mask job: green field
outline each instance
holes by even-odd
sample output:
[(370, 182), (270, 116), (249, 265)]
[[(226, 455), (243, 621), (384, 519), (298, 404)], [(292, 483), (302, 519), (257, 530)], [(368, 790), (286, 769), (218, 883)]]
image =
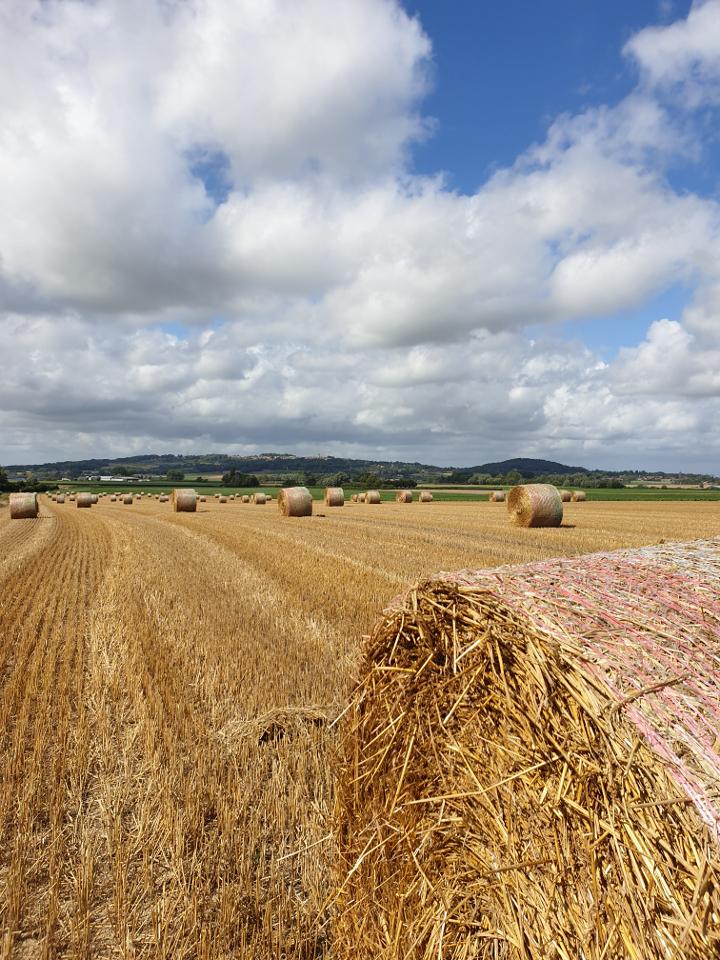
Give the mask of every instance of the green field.
[[(251, 495), (255, 492), (262, 491), (276, 497), (280, 487), (272, 485), (253, 488), (236, 488), (224, 486), (217, 482), (198, 483), (188, 480), (182, 482), (153, 480), (137, 484), (107, 483), (81, 483), (59, 484), (62, 488), (94, 492), (138, 492), (157, 493), (161, 491), (168, 493), (175, 487), (191, 486), (200, 493), (210, 496), (217, 494)], [(589, 501), (720, 501), (720, 490), (637, 488), (592, 488), (584, 490)], [(462, 488), (457, 490), (439, 489), (428, 486), (420, 489), (430, 489), (436, 501), (451, 502), (466, 502), (485, 501), (490, 488)], [(314, 499), (321, 501), (324, 497), (324, 487), (309, 487)], [(395, 489), (381, 490), (382, 501), (394, 501)], [(346, 499), (363, 488), (345, 485)], [(419, 489), (414, 491), (415, 499), (419, 494)], [(499, 486), (491, 489), (510, 489)]]

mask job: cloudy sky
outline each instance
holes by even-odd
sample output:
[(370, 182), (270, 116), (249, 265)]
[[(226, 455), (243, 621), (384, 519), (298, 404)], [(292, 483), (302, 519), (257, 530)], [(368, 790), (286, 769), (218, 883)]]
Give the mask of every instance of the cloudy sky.
[(0, 12), (0, 463), (181, 451), (322, 453), (467, 465), (510, 456), (543, 456), (592, 467), (685, 468), (720, 472), (720, 117), (720, 0), (609, 0), (483, 3), (459, 0), (2, 0)]

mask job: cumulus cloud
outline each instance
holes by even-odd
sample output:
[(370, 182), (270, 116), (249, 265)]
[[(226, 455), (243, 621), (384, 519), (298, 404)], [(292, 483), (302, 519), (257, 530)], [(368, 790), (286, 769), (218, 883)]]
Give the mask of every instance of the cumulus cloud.
[[(714, 199), (673, 188), (667, 169), (698, 157), (703, 141), (679, 109), (714, 103), (720, 49), (716, 49), (719, 0), (696, 5), (685, 20), (641, 31), (624, 48), (640, 69), (639, 87), (620, 103), (556, 118), (544, 138), (469, 195), (448, 189), (442, 179), (410, 174), (411, 146), (433, 131), (421, 105), (432, 71), (432, 40), (396, 0), (152, 0), (9, 0), (0, 12), (4, 56), (0, 62), (0, 317), (10, 373), (0, 385), (0, 456), (8, 462), (153, 449), (309, 449), (466, 463), (522, 452), (614, 463), (663, 462), (663, 452), (694, 457), (693, 438), (708, 429), (704, 450), (708, 462), (720, 443), (717, 431), (720, 289), (720, 211)], [(563, 321), (610, 316), (680, 283), (696, 292), (683, 317), (658, 318), (643, 340), (605, 362), (559, 334)]]
[(636, 60), (648, 85), (683, 98), (688, 106), (697, 107), (705, 103), (717, 103), (720, 99), (720, 0), (697, 0), (693, 5), (687, 17), (667, 26), (654, 26), (643, 29), (628, 41), (624, 50)]

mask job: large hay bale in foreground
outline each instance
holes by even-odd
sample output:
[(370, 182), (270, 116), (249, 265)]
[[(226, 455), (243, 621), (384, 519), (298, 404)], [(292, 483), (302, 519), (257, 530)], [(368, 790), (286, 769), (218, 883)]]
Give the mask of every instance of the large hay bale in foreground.
[(428, 491), (422, 491), (419, 496), (419, 502), (426, 503), (433, 502), (433, 495)]
[(381, 496), (379, 490), (370, 490), (366, 492), (364, 502), (370, 504), (381, 504)]
[(76, 508), (91, 508), (93, 504), (92, 494), (85, 492), (77, 494), (76, 499)]
[(586, 502), (587, 498), (586, 492), (577, 490), (573, 492), (572, 497), (573, 502)]
[(266, 494), (259, 492), (253, 495), (252, 499), (252, 503), (255, 504), (264, 505), (266, 502)]
[(172, 490), (172, 506), (174, 512), (196, 512), (197, 506), (197, 495), (195, 490), (191, 488), (178, 488)]
[(505, 502), (506, 498), (505, 491), (492, 491), (489, 497), (489, 502)]
[(298, 517), (311, 516), (313, 508), (312, 496), (306, 487), (292, 487), (281, 489), (278, 495), (278, 507), (281, 514), (286, 517)]
[(366, 642), (358, 687), (340, 725), (340, 762), (336, 778), (335, 840), (338, 845), (334, 960), (369, 957), (386, 960), (592, 958), (647, 960), (709, 960), (720, 954), (720, 538), (480, 571), (445, 574), (423, 582), (385, 612)]
[(396, 502), (401, 503), (409, 503), (413, 502), (413, 495), (411, 490), (398, 490), (395, 498)]
[(518, 526), (527, 527), (557, 527), (562, 523), (563, 515), (563, 507), (561, 498), (557, 488), (549, 484), (527, 484), (513, 487), (507, 495), (507, 506), (511, 521)]
[(325, 505), (331, 507), (340, 507), (344, 506), (344, 490), (340, 487), (327, 487), (325, 490)]
[(16, 492), (9, 495), (9, 507), (11, 519), (32, 519), (37, 518), (39, 510), (39, 505), (37, 493), (27, 492)]
[(559, 493), (561, 500), (563, 503), (572, 501), (572, 491), (564, 489), (560, 489)]

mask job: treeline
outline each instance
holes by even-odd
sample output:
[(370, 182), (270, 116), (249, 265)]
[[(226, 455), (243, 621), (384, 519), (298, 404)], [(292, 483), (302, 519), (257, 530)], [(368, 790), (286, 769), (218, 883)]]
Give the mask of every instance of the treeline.
[(6, 471), (0, 466), (0, 492), (7, 493), (24, 491), (27, 492), (45, 492), (48, 490), (56, 488), (57, 484), (52, 481), (37, 481), (31, 480), (14, 482), (9, 480)]

